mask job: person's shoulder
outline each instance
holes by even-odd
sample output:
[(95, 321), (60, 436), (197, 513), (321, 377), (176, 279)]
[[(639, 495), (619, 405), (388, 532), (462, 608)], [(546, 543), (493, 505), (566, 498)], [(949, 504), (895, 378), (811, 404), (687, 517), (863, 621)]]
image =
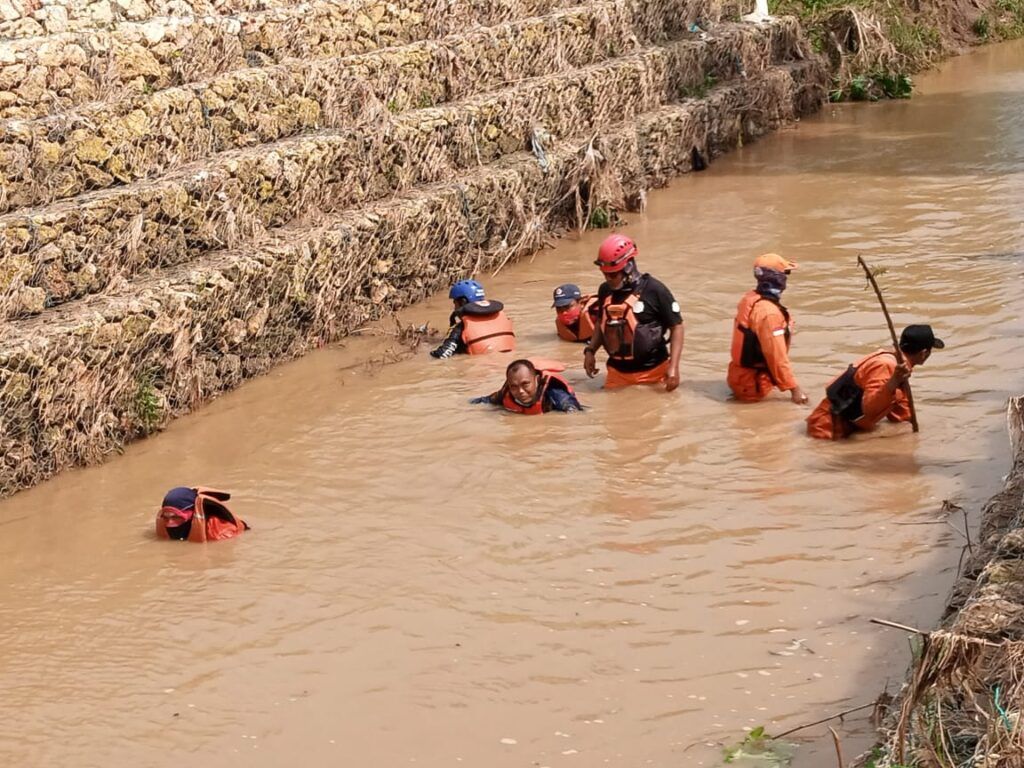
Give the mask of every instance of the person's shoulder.
[(778, 302), (763, 297), (755, 301), (751, 309), (751, 313), (753, 317), (776, 318), (782, 318), (784, 314)]
[(647, 272), (641, 278), (643, 291), (661, 295), (671, 295), (671, 290), (661, 281)]
[(893, 351), (888, 349), (879, 349), (866, 356), (859, 361), (857, 365), (858, 368), (865, 367), (872, 367), (894, 369), (897, 364), (896, 357)]

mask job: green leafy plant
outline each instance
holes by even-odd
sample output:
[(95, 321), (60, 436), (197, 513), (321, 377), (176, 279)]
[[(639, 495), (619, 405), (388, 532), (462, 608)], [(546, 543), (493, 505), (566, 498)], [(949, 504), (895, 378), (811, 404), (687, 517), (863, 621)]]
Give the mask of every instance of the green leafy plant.
[(589, 228), (594, 229), (599, 229), (608, 228), (611, 224), (611, 216), (608, 210), (603, 207), (595, 207), (591, 213), (588, 223)]
[(872, 89), (872, 79), (867, 75), (859, 75), (851, 80), (849, 88), (849, 96), (851, 100), (858, 101), (877, 100), (877, 96), (873, 96)]
[(913, 81), (906, 73), (879, 73), (874, 76), (875, 81), (886, 97), (896, 99), (903, 99), (910, 98), (913, 90)]
[(987, 39), (991, 32), (991, 21), (987, 15), (981, 15), (972, 23), (972, 31), (978, 38)]
[(162, 399), (156, 389), (153, 373), (147, 373), (139, 379), (134, 399), (134, 407), (136, 415), (145, 433), (153, 432), (162, 420), (164, 408)]
[(742, 741), (735, 745), (725, 749), (723, 755), (725, 764), (760, 766), (764, 768), (784, 768), (789, 765), (792, 759), (792, 749), (790, 745), (776, 741), (766, 733), (764, 726), (758, 726), (747, 733)]

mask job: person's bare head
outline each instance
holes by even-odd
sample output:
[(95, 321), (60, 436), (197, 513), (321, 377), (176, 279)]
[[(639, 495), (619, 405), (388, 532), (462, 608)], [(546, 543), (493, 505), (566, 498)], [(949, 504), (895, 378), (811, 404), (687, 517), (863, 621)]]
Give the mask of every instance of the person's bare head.
[(518, 404), (524, 406), (529, 406), (535, 403), (539, 389), (539, 374), (533, 363), (525, 359), (521, 359), (511, 362), (506, 370), (506, 385), (509, 393)]

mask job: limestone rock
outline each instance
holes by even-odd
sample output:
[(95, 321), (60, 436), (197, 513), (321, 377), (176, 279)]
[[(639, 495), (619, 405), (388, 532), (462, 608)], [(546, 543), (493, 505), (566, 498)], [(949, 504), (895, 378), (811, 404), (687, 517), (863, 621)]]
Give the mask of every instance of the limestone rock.
[(77, 160), (82, 163), (100, 165), (107, 161), (110, 157), (112, 152), (111, 148), (101, 139), (95, 136), (91, 136), (85, 135), (74, 148), (74, 155)]
[(125, 81), (131, 81), (140, 78), (158, 80), (163, 76), (164, 70), (150, 51), (135, 42), (116, 55), (116, 65), (120, 78)]

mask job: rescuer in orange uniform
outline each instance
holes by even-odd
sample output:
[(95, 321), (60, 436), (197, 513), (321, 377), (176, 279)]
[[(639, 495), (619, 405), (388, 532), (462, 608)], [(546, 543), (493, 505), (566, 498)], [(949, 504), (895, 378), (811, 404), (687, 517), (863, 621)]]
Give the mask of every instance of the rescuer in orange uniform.
[(579, 287), (573, 284), (564, 284), (554, 290), (552, 305), (556, 312), (556, 329), (560, 338), (574, 342), (588, 342), (592, 336), (597, 312), (597, 296), (582, 295)]
[(500, 406), (509, 412), (530, 415), (537, 415), (551, 411), (572, 412), (581, 411), (582, 407), (569, 383), (558, 373), (565, 368), (560, 363), (534, 361), (522, 359), (511, 362), (506, 370), (506, 380), (502, 388), (490, 395), (476, 398), (469, 402), (476, 404), (487, 403)]
[(944, 349), (944, 342), (936, 337), (930, 325), (908, 325), (902, 333), (899, 344), (905, 362), (898, 365), (894, 351), (880, 350), (859, 360), (831, 382), (826, 389), (826, 396), (807, 419), (807, 431), (810, 436), (822, 439), (837, 439), (847, 437), (857, 431), (869, 431), (884, 419), (894, 422), (905, 422), (910, 420), (909, 402), (902, 388), (909, 378), (914, 367), (922, 365), (929, 359), (932, 349)]
[(475, 280), (462, 280), (453, 285), (448, 296), (453, 300), (454, 310), (450, 316), (450, 330), (444, 342), (429, 354), (436, 358), (448, 358), (457, 353), (476, 354), (512, 351), (515, 347), (515, 336), (512, 324), (504, 312), (502, 302), (486, 300), (483, 286)]
[(166, 494), (156, 518), (156, 533), (161, 538), (199, 542), (223, 540), (237, 536), (249, 529), (248, 525), (230, 511), (225, 502), (231, 498), (229, 493), (201, 487), (176, 487)]
[(679, 385), (679, 364), (684, 340), (683, 321), (678, 304), (666, 286), (648, 274), (641, 274), (636, 264), (637, 247), (631, 239), (621, 234), (614, 234), (602, 241), (596, 263), (606, 278), (598, 290), (598, 321), (591, 339), (584, 351), (584, 367), (589, 377), (597, 375), (596, 350), (603, 346), (608, 354), (608, 367), (605, 388), (615, 388), (633, 384), (664, 383), (666, 391), (673, 392)]
[(799, 385), (793, 373), (788, 356), (792, 330), (792, 321), (787, 308), (781, 304), (781, 294), (785, 290), (788, 276), (798, 265), (788, 261), (776, 254), (770, 253), (756, 257), (754, 264), (754, 275), (757, 281), (756, 288), (746, 293), (738, 304), (733, 333), (730, 362), (726, 381), (738, 401), (753, 402), (762, 400), (775, 388), (790, 392), (792, 403), (803, 404), (809, 399)]

